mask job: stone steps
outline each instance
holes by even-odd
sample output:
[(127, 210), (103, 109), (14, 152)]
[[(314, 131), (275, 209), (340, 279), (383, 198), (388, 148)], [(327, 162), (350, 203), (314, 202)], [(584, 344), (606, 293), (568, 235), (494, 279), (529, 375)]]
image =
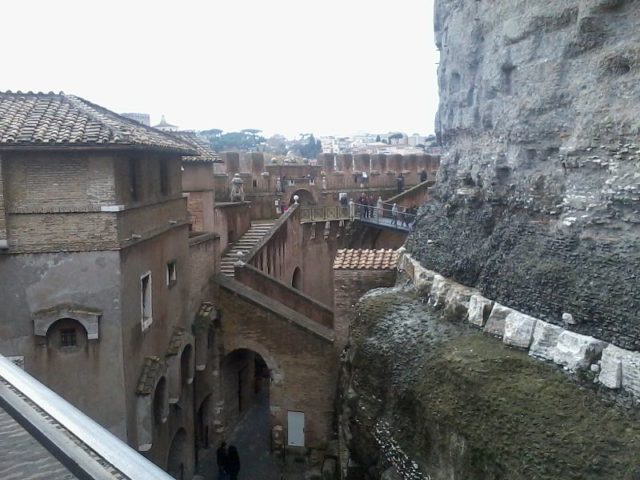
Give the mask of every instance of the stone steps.
[(221, 260), (221, 266), (220, 270), (223, 275), (234, 277), (234, 265), (238, 260), (242, 259), (244, 255), (240, 256), (239, 252), (245, 254), (263, 239), (266, 234), (270, 231), (275, 222), (258, 221), (260, 222), (252, 222), (251, 227), (243, 236), (230, 246), (227, 252)]

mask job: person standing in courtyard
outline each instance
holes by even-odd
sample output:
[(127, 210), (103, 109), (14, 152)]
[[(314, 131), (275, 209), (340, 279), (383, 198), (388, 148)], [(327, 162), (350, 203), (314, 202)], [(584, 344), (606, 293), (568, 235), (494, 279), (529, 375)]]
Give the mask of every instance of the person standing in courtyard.
[(229, 480), (237, 480), (240, 469), (240, 461), (237, 449), (234, 445), (230, 445), (228, 450), (227, 463), (227, 469), (229, 476)]
[(226, 443), (225, 441), (222, 441), (219, 447), (216, 452), (216, 457), (218, 469), (218, 473), (217, 480), (226, 480), (229, 478), (228, 473), (228, 455)]

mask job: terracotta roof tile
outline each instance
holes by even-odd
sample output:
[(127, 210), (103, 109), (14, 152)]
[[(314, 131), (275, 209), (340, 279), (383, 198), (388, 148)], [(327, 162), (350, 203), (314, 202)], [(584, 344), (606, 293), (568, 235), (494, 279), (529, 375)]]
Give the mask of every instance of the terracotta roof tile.
[(391, 249), (387, 250), (345, 249), (338, 249), (334, 264), (334, 269), (347, 269), (392, 270), (396, 268), (397, 260), (397, 252)]
[(168, 132), (182, 141), (191, 145), (196, 151), (198, 155), (194, 156), (183, 156), (183, 161), (192, 162), (200, 162), (223, 163), (218, 154), (217, 154), (210, 148), (209, 144), (194, 132), (188, 131), (178, 131), (174, 132)]
[(170, 150), (187, 155), (194, 155), (196, 151), (192, 144), (122, 116), (78, 97), (64, 94), (44, 93), (0, 92), (0, 149), (23, 147), (39, 147), (43, 148), (60, 147), (93, 146), (146, 147)]

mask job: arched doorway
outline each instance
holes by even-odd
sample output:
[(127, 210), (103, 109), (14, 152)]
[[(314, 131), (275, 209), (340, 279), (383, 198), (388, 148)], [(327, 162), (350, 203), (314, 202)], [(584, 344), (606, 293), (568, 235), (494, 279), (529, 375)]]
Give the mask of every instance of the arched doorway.
[(294, 198), (297, 194), (298, 198), (298, 203), (305, 206), (314, 205), (317, 203), (313, 195), (309, 190), (305, 189), (297, 189), (290, 197), (290, 205), (294, 204)]
[(225, 356), (222, 363), (222, 379), (224, 402), (224, 421), (225, 431), (233, 433), (224, 440), (230, 445), (235, 445), (240, 452), (253, 451), (250, 458), (245, 457), (242, 462), (256, 462), (250, 469), (257, 471), (264, 472), (266, 478), (271, 478), (273, 473), (279, 472), (279, 468), (269, 453), (272, 448), (271, 436), (272, 432), (271, 397), (273, 393), (272, 389), (279, 388), (273, 378), (279, 374), (273, 372), (264, 357), (255, 351), (245, 348), (237, 348)]
[(187, 451), (186, 444), (186, 432), (184, 428), (180, 428), (175, 434), (170, 447), (167, 462), (167, 471), (170, 475), (179, 480), (185, 480), (185, 473), (187, 466), (187, 460), (186, 455)]
[(302, 290), (302, 278), (301, 269), (298, 267), (296, 267), (293, 273), (292, 280), (292, 287), (298, 290)]
[(209, 447), (210, 436), (209, 425), (209, 417), (212, 407), (212, 394), (210, 394), (205, 397), (197, 411), (196, 424), (196, 444), (207, 450)]

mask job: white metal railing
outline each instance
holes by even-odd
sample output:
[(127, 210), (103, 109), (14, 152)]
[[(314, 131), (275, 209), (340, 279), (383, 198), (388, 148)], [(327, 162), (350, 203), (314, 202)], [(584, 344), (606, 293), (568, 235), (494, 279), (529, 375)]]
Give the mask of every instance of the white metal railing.
[[(75, 437), (98, 456), (132, 480), (174, 480), (171, 476), (136, 451), (58, 395), (42, 384), (0, 354), (0, 380), (0, 403), (10, 412), (21, 412), (21, 420), (30, 423), (33, 428), (46, 437), (47, 441), (63, 452), (66, 457), (78, 467), (84, 470), (85, 475), (94, 479), (106, 479), (123, 478), (116, 476), (98, 461), (73, 442), (65, 447), (66, 437), (61, 437), (61, 431), (48, 423), (46, 417), (50, 417)], [(30, 404), (34, 405), (47, 416), (36, 411)]]

